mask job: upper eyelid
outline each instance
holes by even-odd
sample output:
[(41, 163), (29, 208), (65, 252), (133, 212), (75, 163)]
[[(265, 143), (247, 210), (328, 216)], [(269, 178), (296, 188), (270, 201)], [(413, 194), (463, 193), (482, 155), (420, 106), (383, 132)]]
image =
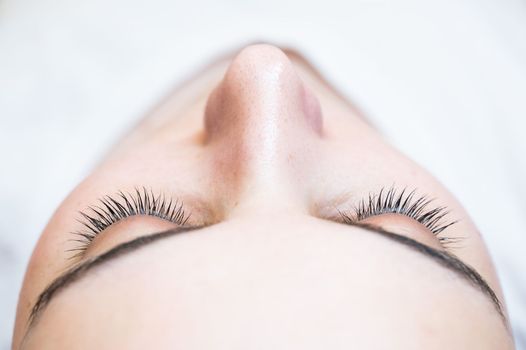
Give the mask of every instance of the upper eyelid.
[[(75, 253), (72, 258), (81, 255), (87, 248), (93, 239), (101, 232), (113, 224), (127, 217), (138, 215), (150, 215), (173, 222), (179, 225), (184, 225), (190, 216), (185, 213), (182, 202), (166, 196), (161, 192), (157, 194), (143, 187), (141, 189), (137, 188), (132, 192), (117, 191), (116, 198), (107, 195), (100, 198), (98, 205), (88, 207), (87, 211), (80, 211), (83, 220), (79, 220), (84, 229), (72, 232), (77, 237), (69, 240), (75, 242), (79, 245), (66, 251)], [(409, 217), (425, 225), (436, 236), (457, 221), (441, 222), (448, 213), (443, 206), (428, 210), (424, 210), (432, 200), (426, 196), (420, 195), (415, 201), (416, 190), (409, 191), (405, 188), (398, 192), (393, 184), (388, 190), (384, 187), (375, 195), (369, 194), (367, 198), (362, 198), (352, 212), (345, 212), (339, 211), (340, 219), (345, 223), (351, 223), (358, 222), (366, 218), (386, 213), (398, 213)], [(449, 243), (453, 241), (448, 237), (439, 237), (440, 242)]]
[(132, 192), (128, 192), (118, 191), (113, 197), (108, 195), (99, 198), (97, 205), (93, 205), (84, 210), (79, 212), (81, 217), (78, 221), (82, 225), (82, 229), (70, 232), (77, 237), (68, 240), (76, 243), (76, 246), (65, 251), (75, 253), (69, 258), (74, 258), (82, 255), (87, 249), (96, 236), (112, 225), (121, 220), (132, 216), (143, 215), (157, 217), (174, 223), (183, 227), (191, 216), (186, 212), (182, 201), (166, 196), (162, 193), (155, 194), (152, 190), (147, 190), (144, 186), (141, 189), (137, 188)]
[(341, 218), (346, 222), (358, 222), (370, 217), (391, 213), (404, 215), (415, 220), (429, 229), (434, 235), (438, 235), (449, 227), (458, 222), (458, 220), (448, 220), (449, 211), (446, 206), (435, 206), (430, 208), (430, 204), (436, 200), (424, 194), (417, 194), (416, 188), (410, 191), (405, 188), (398, 191), (394, 185), (387, 189), (383, 186), (377, 194), (369, 194), (366, 198), (362, 198), (352, 210), (345, 212), (339, 211)]
[(416, 189), (409, 191), (405, 188), (398, 191), (394, 185), (387, 189), (383, 187), (375, 194), (370, 194), (366, 197), (361, 199), (351, 210), (345, 212), (338, 209), (339, 217), (339, 221), (346, 224), (356, 224), (370, 217), (380, 216), (384, 214), (399, 214), (404, 216), (421, 224), (436, 237), (442, 247), (449, 251), (459, 248), (459, 244), (465, 237), (445, 235), (444, 231), (460, 220), (451, 220), (447, 217), (450, 213), (446, 206), (430, 206), (430, 204), (436, 200), (424, 194), (418, 194)]

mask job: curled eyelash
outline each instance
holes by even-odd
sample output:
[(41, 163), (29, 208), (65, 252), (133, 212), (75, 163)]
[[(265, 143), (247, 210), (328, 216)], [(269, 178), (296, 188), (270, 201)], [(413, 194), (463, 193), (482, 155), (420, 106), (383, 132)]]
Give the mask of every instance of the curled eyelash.
[(458, 222), (457, 220), (448, 220), (446, 216), (450, 213), (445, 206), (434, 207), (430, 208), (430, 204), (435, 200), (425, 195), (421, 195), (417, 196), (416, 189), (409, 191), (405, 188), (398, 192), (394, 186), (387, 190), (383, 188), (375, 195), (371, 194), (366, 198), (363, 199), (348, 213), (339, 212), (345, 223), (353, 223), (361, 221), (374, 216), (391, 213), (404, 215), (411, 218), (423, 225), (436, 236), (443, 245), (458, 242), (458, 238), (439, 236), (446, 229)]
[(73, 252), (72, 258), (80, 256), (85, 252), (97, 235), (112, 225), (126, 218), (138, 215), (143, 215), (157, 217), (174, 223), (178, 225), (185, 225), (190, 216), (186, 214), (183, 208), (183, 203), (177, 200), (169, 199), (163, 194), (154, 194), (152, 190), (148, 190), (144, 187), (141, 189), (136, 188), (131, 192), (118, 191), (114, 196), (104, 196), (98, 199), (98, 205), (90, 206), (84, 211), (79, 212), (81, 218), (77, 220), (82, 225), (83, 229), (71, 233), (77, 237), (69, 240), (79, 245), (66, 251)]

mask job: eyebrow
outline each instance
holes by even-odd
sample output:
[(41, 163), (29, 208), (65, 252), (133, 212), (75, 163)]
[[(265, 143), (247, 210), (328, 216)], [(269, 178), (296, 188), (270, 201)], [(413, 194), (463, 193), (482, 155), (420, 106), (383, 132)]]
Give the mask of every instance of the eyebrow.
[[(40, 294), (30, 313), (26, 334), (35, 325), (37, 320), (53, 298), (57, 293), (81, 278), (95, 268), (115, 259), (165, 238), (192, 231), (205, 228), (206, 226), (198, 227), (181, 227), (153, 234), (142, 236), (116, 246), (98, 256), (92, 257), (66, 271), (51, 282)], [(346, 223), (345, 225), (355, 226), (377, 234), (390, 240), (399, 243), (416, 251), (455, 273), (486, 296), (493, 305), (505, 324), (506, 329), (508, 324), (498, 297), (481, 275), (473, 268), (450, 253), (433, 248), (408, 237), (385, 230), (378, 226), (359, 223)]]

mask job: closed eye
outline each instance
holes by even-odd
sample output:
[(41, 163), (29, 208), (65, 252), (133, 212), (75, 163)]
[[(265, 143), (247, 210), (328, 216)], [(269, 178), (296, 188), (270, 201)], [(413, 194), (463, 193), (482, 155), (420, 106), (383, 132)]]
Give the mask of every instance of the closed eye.
[(396, 214), (408, 217), (422, 225), (434, 235), (443, 246), (458, 242), (458, 238), (448, 237), (443, 234), (444, 231), (459, 221), (447, 219), (449, 212), (445, 206), (431, 206), (434, 199), (424, 195), (417, 195), (416, 189), (409, 191), (405, 188), (400, 191), (393, 186), (388, 189), (383, 188), (376, 194), (370, 193), (367, 198), (362, 198), (354, 208), (347, 212), (339, 212), (344, 223), (352, 224), (366, 220), (366, 219), (387, 214)]
[[(185, 213), (182, 202), (167, 197), (162, 193), (157, 194), (143, 187), (130, 192), (119, 191), (113, 196), (105, 196), (99, 199), (98, 205), (90, 206), (85, 210), (80, 212), (82, 229), (72, 232), (75, 238), (69, 240), (76, 243), (76, 247), (66, 250), (74, 253), (71, 258), (82, 256), (96, 237), (102, 232), (114, 224), (128, 217), (143, 215), (156, 217), (174, 223), (179, 226), (184, 226), (191, 215)], [(387, 214), (398, 214), (408, 217), (424, 226), (435, 236), (443, 246), (458, 242), (458, 238), (446, 237), (443, 232), (458, 221), (448, 220), (448, 209), (443, 206), (429, 206), (434, 200), (424, 195), (416, 196), (416, 190), (408, 191), (404, 188), (399, 192), (394, 186), (386, 190), (384, 187), (376, 194), (371, 194), (366, 198), (362, 198), (352, 210), (345, 212), (339, 212), (344, 223), (353, 224), (370, 218)]]
[(127, 192), (119, 191), (115, 196), (105, 196), (99, 199), (98, 205), (90, 206), (84, 211), (79, 212), (81, 217), (78, 221), (82, 224), (82, 229), (71, 233), (76, 236), (69, 241), (76, 242), (76, 246), (66, 251), (75, 253), (70, 258), (80, 257), (86, 251), (94, 239), (102, 232), (116, 223), (126, 218), (140, 215), (156, 217), (176, 224), (179, 226), (184, 226), (191, 215), (185, 213), (182, 202), (170, 198), (169, 200), (163, 193), (155, 194), (152, 190), (148, 190), (144, 187), (141, 189), (136, 188), (133, 192)]

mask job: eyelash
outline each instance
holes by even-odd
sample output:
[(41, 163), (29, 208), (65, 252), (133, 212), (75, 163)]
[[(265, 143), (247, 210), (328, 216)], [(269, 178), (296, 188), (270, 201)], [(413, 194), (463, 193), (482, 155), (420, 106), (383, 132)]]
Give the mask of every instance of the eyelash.
[(144, 215), (156, 217), (169, 221), (181, 226), (185, 225), (190, 216), (186, 214), (183, 208), (183, 204), (176, 200), (171, 199), (167, 199), (165, 195), (159, 193), (157, 195), (143, 187), (141, 190), (136, 188), (134, 192), (124, 192), (120, 191), (114, 196), (105, 196), (99, 199), (99, 205), (89, 206), (86, 211), (79, 211), (81, 217), (78, 221), (83, 225), (83, 230), (71, 232), (78, 237), (70, 240), (80, 245), (66, 251), (75, 253), (71, 258), (79, 257), (85, 252), (97, 235), (112, 225), (126, 218), (138, 215)]
[(366, 199), (362, 199), (349, 213), (339, 212), (345, 223), (355, 223), (371, 217), (390, 213), (404, 215), (418, 222), (423, 225), (436, 236), (443, 245), (453, 243), (457, 240), (450, 237), (437, 236), (445, 230), (458, 222), (447, 220), (447, 216), (449, 212), (445, 206), (441, 206), (429, 208), (429, 204), (435, 200), (425, 195), (416, 196), (416, 190), (409, 191), (405, 188), (399, 192), (393, 187), (387, 190), (383, 188), (376, 194), (370, 194)]
[[(142, 215), (154, 216), (174, 223), (181, 226), (185, 224), (190, 216), (185, 213), (182, 203), (168, 199), (162, 194), (157, 195), (143, 187), (141, 191), (137, 188), (132, 192), (124, 192), (120, 191), (114, 196), (105, 196), (99, 199), (99, 205), (88, 207), (86, 211), (79, 211), (82, 218), (78, 221), (84, 226), (83, 230), (71, 232), (78, 237), (70, 240), (80, 245), (66, 251), (75, 253), (71, 258), (81, 256), (98, 234), (119, 221), (131, 216)], [(443, 245), (454, 243), (456, 239), (449, 237), (439, 236), (444, 230), (458, 222), (445, 220), (449, 212), (446, 207), (442, 206), (431, 208), (427, 207), (434, 200), (424, 195), (416, 197), (416, 190), (408, 191), (404, 189), (399, 192), (393, 187), (387, 190), (383, 188), (376, 194), (370, 194), (367, 198), (360, 201), (357, 206), (348, 212), (340, 212), (343, 221), (350, 224), (358, 222), (374, 216), (391, 213), (404, 215), (422, 224), (436, 236)]]

